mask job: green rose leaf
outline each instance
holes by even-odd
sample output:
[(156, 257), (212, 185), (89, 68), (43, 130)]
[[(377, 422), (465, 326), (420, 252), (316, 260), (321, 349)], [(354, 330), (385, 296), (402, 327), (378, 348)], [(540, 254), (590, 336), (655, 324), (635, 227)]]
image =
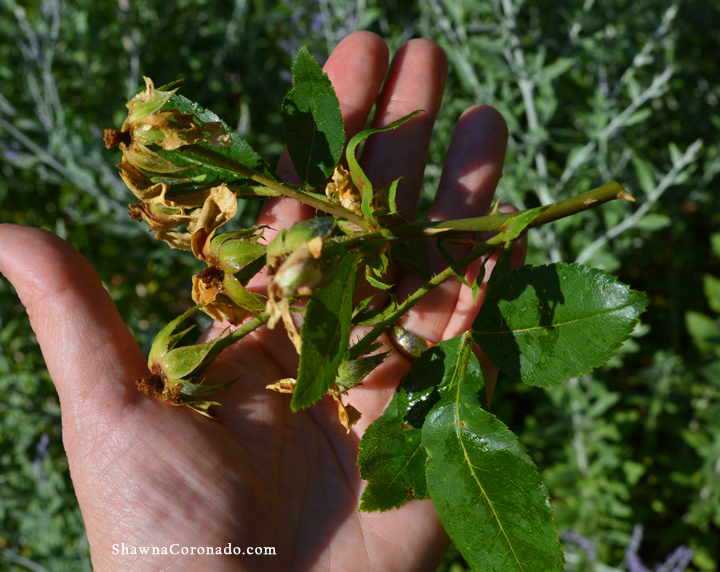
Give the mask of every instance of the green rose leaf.
[(216, 122), (221, 123), (226, 132), (231, 136), (232, 144), (225, 147), (218, 147), (204, 142), (199, 144), (214, 150), (234, 161), (276, 179), (274, 172), (259, 154), (241, 137), (229, 126), (213, 112), (188, 99), (181, 95), (174, 95), (162, 109), (176, 109), (184, 113), (192, 113), (205, 123)]
[(394, 312), (397, 310), (397, 297), (391, 291), (388, 295), (390, 301), (386, 307), (382, 308), (378, 308), (357, 312), (353, 318), (353, 325), (362, 327), (373, 326), (378, 324), (389, 317)]
[(424, 241), (412, 241), (408, 242), (399, 242), (392, 245), (390, 251), (392, 260), (398, 260), (408, 269), (424, 280), (430, 280), (430, 270), (427, 252)]
[(404, 389), (398, 388), (391, 402), (380, 417), (373, 422), (365, 432), (361, 441), (358, 462), (361, 478), (366, 479), (368, 483), (362, 495), (359, 510), (365, 512), (380, 511), (401, 507), (407, 500), (427, 498), (427, 489), (425, 478), (425, 469), (426, 455), (422, 442), (420, 429), (415, 428), (404, 420), (409, 407), (408, 395)]
[(358, 255), (347, 254), (344, 258), (338, 273), (330, 284), (314, 293), (309, 299), (301, 332), (302, 351), (300, 357), (298, 377), (291, 403), (292, 410), (296, 411), (308, 407), (321, 399), (335, 382), (341, 365), (347, 353), (350, 335), (353, 295), (355, 288)]
[(450, 389), (428, 415), (422, 430), (422, 440), (428, 455), (426, 479), (429, 492), (441, 522), (456, 546), (473, 570), (480, 572), (562, 572), (564, 560), (554, 521), (548, 493), (536, 467), (514, 434), (502, 423), (480, 406), (476, 386), (459, 376)]
[(508, 272), (489, 288), (481, 309), (473, 325), (473, 337), (491, 361), (506, 374), (529, 385), (546, 387), (586, 373), (604, 364), (629, 336), (648, 303), (645, 293), (634, 291), (603, 271), (576, 264), (559, 263), (540, 267), (525, 267)]
[(161, 157), (186, 169), (174, 173), (153, 177), (154, 182), (167, 181), (172, 184), (167, 196), (170, 198), (192, 193), (219, 185), (224, 182), (231, 186), (249, 184), (250, 180), (234, 171), (232, 165), (236, 163), (252, 169), (272, 179), (277, 180), (277, 175), (257, 152), (239, 135), (213, 112), (205, 109), (198, 104), (180, 95), (173, 95), (163, 107), (163, 111), (175, 109), (182, 113), (193, 114), (201, 121), (207, 123), (219, 122), (231, 138), (231, 145), (217, 146), (207, 142), (199, 142), (194, 145), (208, 150), (216, 159), (206, 156), (201, 157), (191, 151), (189, 147), (183, 146), (173, 150), (165, 150), (153, 145), (152, 151)]
[(479, 390), (484, 386), (478, 360), (472, 353), (472, 342), (469, 335), (465, 335), (442, 342), (424, 353), (415, 361), (400, 383), (391, 402), (381, 416), (368, 427), (361, 441), (358, 462), (361, 477), (369, 482), (361, 498), (360, 511), (382, 511), (401, 506), (408, 500), (428, 497), (425, 476), (426, 453), (422, 443), (422, 428), (428, 413), (459, 375), (464, 375)]
[[(353, 181), (362, 194), (362, 209), (365, 219), (374, 226), (378, 227), (379, 225), (372, 212), (373, 187), (366, 175), (359, 165), (356, 155), (357, 146), (363, 141), (371, 135), (378, 133), (396, 129), (408, 121), (413, 117), (422, 112), (422, 110), (417, 110), (384, 127), (380, 128), (363, 130), (352, 138), (348, 144), (346, 151), (346, 157), (350, 173)], [(392, 201), (394, 204), (395, 187), (392, 193)]]
[(322, 184), (333, 172), (341, 157), (345, 141), (344, 123), (335, 91), (327, 75), (304, 46), (299, 52), (292, 66), (293, 88), (284, 98), (281, 114), (288, 151), (294, 166), (300, 178), (308, 188), (314, 188)]

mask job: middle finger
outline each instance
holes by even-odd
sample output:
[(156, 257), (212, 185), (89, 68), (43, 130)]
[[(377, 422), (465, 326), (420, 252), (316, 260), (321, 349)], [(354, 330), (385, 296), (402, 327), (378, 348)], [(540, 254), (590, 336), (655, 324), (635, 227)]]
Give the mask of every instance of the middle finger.
[(414, 39), (403, 45), (394, 56), (386, 81), (376, 104), (376, 109), (371, 128), (383, 127), (417, 110), (425, 110), (397, 129), (374, 135), (368, 139), (362, 154), (361, 164), (377, 192), (388, 184), (403, 176), (398, 188), (397, 202), (400, 212), (411, 221), (416, 209), (426, 163), (433, 127), (442, 100), (447, 74), (447, 58), (444, 51), (434, 42), (423, 39)]

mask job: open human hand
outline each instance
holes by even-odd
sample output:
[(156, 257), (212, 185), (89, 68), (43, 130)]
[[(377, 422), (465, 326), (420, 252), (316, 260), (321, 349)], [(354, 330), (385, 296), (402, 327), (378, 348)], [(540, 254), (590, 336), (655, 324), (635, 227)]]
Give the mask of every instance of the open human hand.
[[(14, 225), (1, 225), (0, 230), (0, 269), (15, 287), (27, 310), (61, 400), (64, 442), (96, 570), (223, 570), (435, 570), (449, 542), (429, 499), (381, 513), (357, 513), (363, 486), (356, 465), (359, 441), (366, 426), (382, 412), (410, 361), (395, 352), (352, 393), (353, 405), (362, 412), (362, 420), (348, 433), (337, 421), (336, 405), (328, 398), (306, 410), (291, 414), (288, 396), (265, 390), (267, 384), (296, 375), (298, 356), (282, 329), (260, 328), (224, 352), (208, 371), (210, 381), (225, 381), (241, 375), (241, 380), (217, 395), (222, 404), (220, 422), (205, 418), (186, 408), (175, 408), (137, 392), (135, 380), (147, 375), (147, 363), (90, 264), (68, 244), (48, 232)], [(379, 36), (361, 31), (342, 40), (325, 65), (340, 102), (348, 138), (362, 130), (374, 104), (373, 127), (384, 126), (418, 109), (425, 110), (398, 130), (376, 135), (367, 142), (360, 162), (377, 189), (404, 175), (398, 194), (398, 208), (411, 219), (417, 205), (433, 125), (441, 103), (447, 70), (445, 53), (428, 40), (411, 40), (397, 52), (386, 75), (389, 49)], [(434, 220), (479, 216), (487, 212), (501, 174), (508, 132), (502, 116), (486, 105), (467, 109), (458, 122), (430, 216)], [(478, 309), (469, 290), (456, 279), (448, 280), (411, 309), (401, 324), (435, 344), (469, 330)], [(312, 209), (289, 199), (268, 199), (257, 222), (276, 230), (313, 216)], [(400, 276), (396, 292), (401, 297), (417, 288), (416, 277)], [(284, 179), (294, 182), (293, 166), (285, 153), (277, 170)], [(439, 253), (428, 253), (433, 273), (445, 265)], [(250, 286), (261, 290), (267, 278), (260, 274)], [(206, 335), (214, 338), (224, 327), (215, 323)], [(160, 554), (142, 554), (139, 547), (157, 547)], [(485, 371), (485, 386), (492, 386), (492, 373)], [(223, 554), (201, 554), (211, 547)], [(516, 248), (515, 258), (523, 258), (522, 248)]]

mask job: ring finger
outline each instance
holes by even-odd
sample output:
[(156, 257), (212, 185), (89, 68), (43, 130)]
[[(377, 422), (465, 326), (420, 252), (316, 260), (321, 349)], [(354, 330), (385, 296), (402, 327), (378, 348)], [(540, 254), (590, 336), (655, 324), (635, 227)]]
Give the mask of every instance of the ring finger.
[[(501, 176), (508, 136), (507, 126), (502, 116), (492, 107), (480, 105), (468, 109), (460, 118), (452, 137), (438, 191), (429, 215), (429, 220), (446, 220), (484, 215), (489, 208), (498, 182)], [(434, 343), (441, 341), (444, 332), (453, 315), (462, 284), (455, 278), (451, 278), (439, 286), (414, 306), (400, 322), (403, 327)], [(416, 290), (424, 283), (415, 274), (405, 273), (398, 284), (399, 299), (403, 299)], [(447, 266), (433, 241), (427, 241), (431, 274), (436, 274)], [(448, 246), (449, 253), (456, 259), (468, 252), (469, 246)]]

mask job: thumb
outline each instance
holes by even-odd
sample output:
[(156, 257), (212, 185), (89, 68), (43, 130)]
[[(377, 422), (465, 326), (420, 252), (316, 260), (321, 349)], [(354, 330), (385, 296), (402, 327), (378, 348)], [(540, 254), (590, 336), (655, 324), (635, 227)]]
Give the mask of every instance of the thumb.
[[(98, 422), (112, 423), (127, 405), (138, 397), (133, 380), (146, 374), (147, 368), (144, 357), (90, 263), (70, 244), (49, 232), (39, 229), (3, 223), (0, 227), (0, 270), (15, 288), (28, 313), (48, 368), (61, 400), (65, 438), (76, 436), (84, 430), (96, 431)], [(86, 426), (92, 418), (93, 428)]]

